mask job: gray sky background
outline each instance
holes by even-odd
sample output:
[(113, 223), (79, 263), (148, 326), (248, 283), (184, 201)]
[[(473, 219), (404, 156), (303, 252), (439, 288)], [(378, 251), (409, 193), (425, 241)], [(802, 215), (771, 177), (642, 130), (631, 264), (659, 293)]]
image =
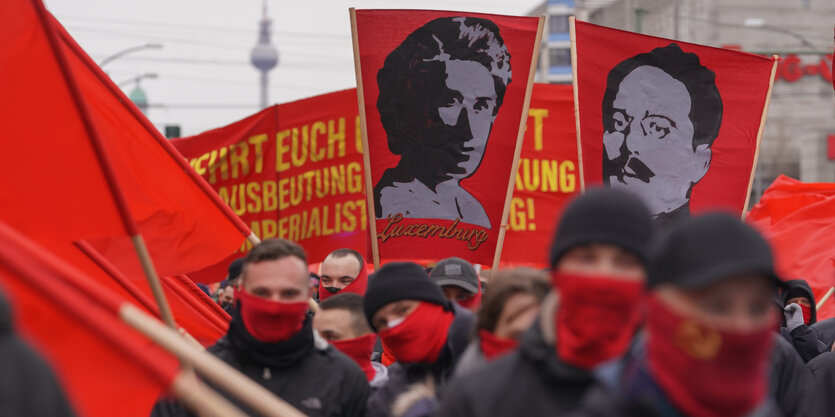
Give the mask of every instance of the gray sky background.
[[(146, 73), (155, 73), (159, 78), (142, 80), (141, 84), (152, 106), (147, 115), (160, 130), (166, 124), (181, 124), (183, 136), (226, 125), (258, 111), (259, 92), (258, 83), (259, 74), (249, 61), (250, 52), (256, 41), (263, 6), (260, 0), (232, 1), (204, 0), (45, 0), (45, 5), (96, 62), (124, 49), (147, 43), (162, 43), (161, 50), (146, 50), (127, 55), (106, 65), (104, 69), (117, 84)], [(544, 0), (353, 0), (268, 0), (268, 13), (272, 20), (272, 42), (279, 52), (279, 64), (270, 74), (269, 102), (282, 103), (355, 86), (355, 79), (348, 8), (440, 9), (515, 15), (525, 15)], [(122, 87), (127, 95), (134, 87), (133, 83)]]

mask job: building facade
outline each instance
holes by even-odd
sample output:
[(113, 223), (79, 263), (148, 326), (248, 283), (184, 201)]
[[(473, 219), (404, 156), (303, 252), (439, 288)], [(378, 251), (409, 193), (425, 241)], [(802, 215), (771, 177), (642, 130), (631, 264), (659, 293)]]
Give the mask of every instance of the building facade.
[[(550, 0), (532, 12), (562, 19), (564, 10), (570, 10), (578, 19), (605, 26), (693, 43), (736, 49), (766, 55), (777, 54), (782, 58), (773, 89), (752, 190), (751, 206), (755, 203), (764, 190), (778, 175), (784, 174), (805, 182), (835, 182), (835, 98), (832, 81), (833, 25), (835, 21), (835, 1), (829, 0), (590, 0), (562, 1)], [(552, 50), (562, 48), (562, 32), (550, 32), (543, 44), (539, 80), (547, 82), (571, 82), (571, 72), (563, 78), (560, 58), (551, 58)], [(558, 25), (549, 24), (549, 29), (562, 29)]]

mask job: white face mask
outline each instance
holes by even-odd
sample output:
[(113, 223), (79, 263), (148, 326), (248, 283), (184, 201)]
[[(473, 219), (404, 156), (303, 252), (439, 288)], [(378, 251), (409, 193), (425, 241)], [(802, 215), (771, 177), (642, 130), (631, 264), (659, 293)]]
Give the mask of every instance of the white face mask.
[(403, 317), (390, 321), (387, 323), (388, 329), (391, 329), (399, 325), (405, 321), (406, 317)]

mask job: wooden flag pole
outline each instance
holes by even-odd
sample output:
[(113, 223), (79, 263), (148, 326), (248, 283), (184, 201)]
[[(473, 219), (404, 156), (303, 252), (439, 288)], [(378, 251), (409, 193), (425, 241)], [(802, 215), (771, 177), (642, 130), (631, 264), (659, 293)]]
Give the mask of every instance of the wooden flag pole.
[(574, 114), (576, 134), (578, 158), (578, 166), (580, 189), (581, 194), (585, 192), (585, 187), (583, 167), (583, 161), (581, 135), (581, 131), (578, 88), (577, 65), (577, 52), (576, 43), (575, 20), (574, 16), (569, 16), (570, 44), (572, 72), (572, 78), (574, 105)]
[(830, 287), (830, 288), (820, 300), (817, 304), (816, 306), (816, 310), (818, 310), (832, 297), (835, 292), (835, 287)]
[(766, 97), (764, 103), (761, 117), (761, 121), (757, 132), (756, 145), (750, 177), (744, 204), (742, 208), (742, 213), (741, 218), (744, 220), (747, 214), (751, 191), (753, 185), (758, 159), (762, 136), (764, 131), (771, 95), (779, 59), (779, 55), (772, 55), (773, 63), (770, 75), (769, 84)]
[(104, 179), (110, 192), (126, 232), (131, 238), (133, 245), (159, 307), (161, 317), (173, 330), (177, 327), (159, 281), (143, 239), (139, 233), (137, 225), (129, 210), (127, 200), (119, 185), (112, 163), (109, 158), (104, 142), (94, 124), (89, 110), (81, 92), (74, 79), (68, 61), (60, 44), (60, 40), (55, 27), (50, 20), (49, 15), (42, 3), (38, 2), (35, 6), (36, 12), (63, 77), (90, 143), (103, 174)]
[(232, 404), (226, 399), (197, 378), (193, 371), (187, 370), (180, 372), (176, 375), (171, 387), (171, 389), (180, 400), (191, 410), (197, 413), (201, 416), (214, 417), (243, 417), (248, 416)]
[(376, 216), (371, 174), (369, 144), (367, 130), (367, 124), (361, 67), (358, 40), (357, 26), (355, 8), (351, 7), (349, 10), (350, 21), (352, 34), (352, 40), (355, 68), (359, 114), (361, 122), (361, 134), (363, 150), (363, 157), (364, 169), (366, 202), (368, 217), (368, 225), (370, 234), (372, 253), (372, 257), (375, 270), (380, 269), (380, 264), (379, 245), (377, 237)]
[(193, 366), (196, 371), (225, 391), (261, 415), (269, 417), (305, 417), (305, 415), (251, 379), (218, 358), (204, 350), (198, 349), (178, 335), (177, 332), (163, 325), (151, 316), (129, 303), (123, 303), (119, 308), (119, 317), (126, 323), (153, 341), (161, 347)]
[(535, 43), (528, 74), (528, 78), (520, 121), (511, 169), (508, 182), (497, 242), (496, 250), (493, 257), (492, 271), (497, 271), (499, 266), (507, 226), (518, 167), (528, 116), (530, 101), (537, 67), (545, 20), (545, 16), (541, 15), (538, 21), (537, 32), (535, 36)]

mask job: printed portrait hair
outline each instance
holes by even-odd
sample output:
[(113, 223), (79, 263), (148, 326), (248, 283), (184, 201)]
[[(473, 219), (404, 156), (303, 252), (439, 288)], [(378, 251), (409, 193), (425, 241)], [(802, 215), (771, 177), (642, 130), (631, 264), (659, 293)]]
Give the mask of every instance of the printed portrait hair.
[(613, 104), (623, 79), (635, 69), (642, 66), (655, 66), (685, 85), (691, 99), (691, 108), (689, 116), (694, 128), (693, 149), (702, 144), (712, 145), (719, 133), (723, 115), (723, 106), (721, 97), (715, 83), (715, 73), (701, 64), (698, 55), (684, 52), (677, 44), (673, 43), (667, 46), (655, 48), (651, 52), (639, 54), (623, 61), (614, 67), (608, 74), (606, 89), (602, 103), (603, 128), (608, 132), (614, 131), (614, 115)]
[(424, 146), (426, 141), (431, 139), (426, 129), (427, 121), (442, 124), (436, 109), (443, 104), (445, 80), (445, 60), (465, 60), (478, 62), (491, 72), (497, 94), (496, 113), (501, 105), (507, 86), (511, 80), (510, 56), (495, 24), (485, 19), (469, 17), (436, 18), (413, 32), (395, 49), (387, 57), (383, 67), (378, 71), (377, 78), (379, 90), (377, 105), (381, 121), (388, 137), (388, 146), (392, 153), (402, 155)]

